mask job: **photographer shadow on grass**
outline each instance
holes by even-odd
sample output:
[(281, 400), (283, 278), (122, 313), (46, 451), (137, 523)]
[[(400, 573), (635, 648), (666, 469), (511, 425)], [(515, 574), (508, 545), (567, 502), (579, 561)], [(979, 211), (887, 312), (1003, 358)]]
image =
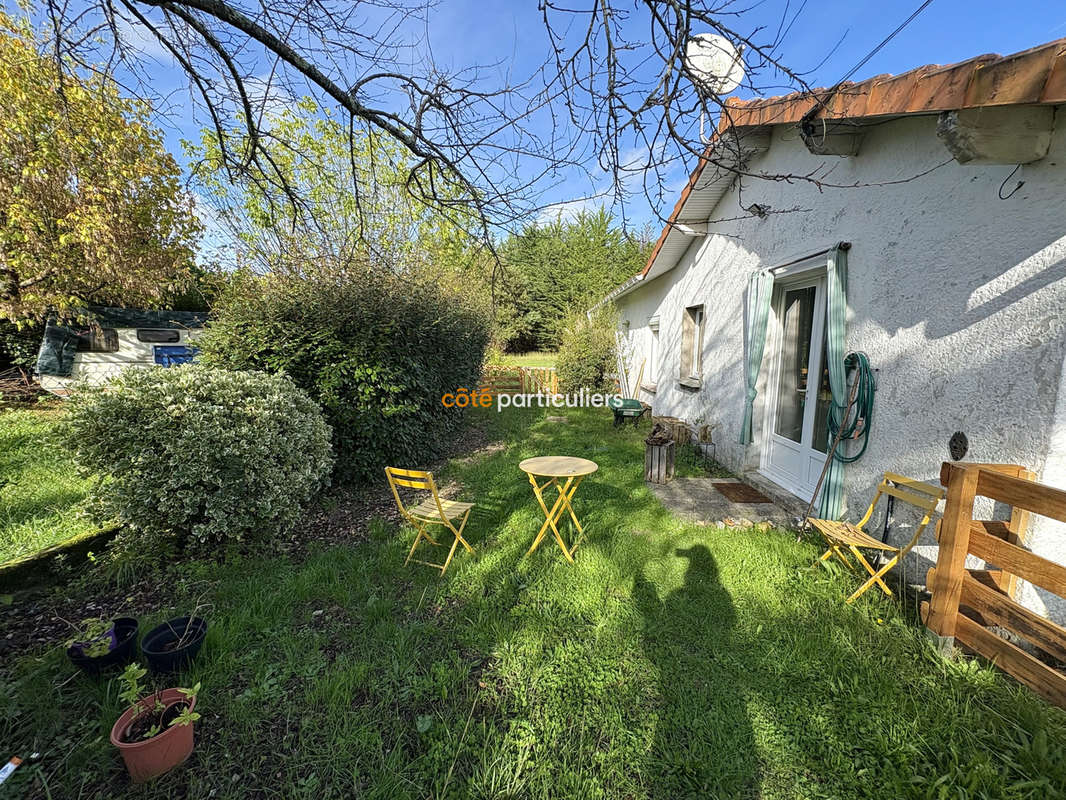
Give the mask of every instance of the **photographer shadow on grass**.
[(655, 739), (644, 773), (655, 797), (753, 798), (759, 795), (759, 761), (744, 697), (738, 687), (744, 685), (740, 661), (730, 657), (732, 633), (736, 618), (731, 596), (719, 581), (717, 564), (709, 549), (703, 544), (673, 551), (688, 560), (683, 585), (660, 599), (654, 585), (640, 572), (634, 580), (633, 597), (644, 622), (643, 642), (645, 655), (658, 669), (660, 707)]

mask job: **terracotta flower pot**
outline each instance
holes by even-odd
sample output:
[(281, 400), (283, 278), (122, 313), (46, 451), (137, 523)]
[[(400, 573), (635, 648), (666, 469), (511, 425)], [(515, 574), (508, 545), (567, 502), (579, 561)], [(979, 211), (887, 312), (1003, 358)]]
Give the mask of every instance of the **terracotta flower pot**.
[[(126, 742), (121, 739), (135, 719), (153, 706), (156, 698), (155, 693), (141, 700), (137, 707), (130, 708), (119, 717), (111, 730), (110, 742), (119, 749), (133, 783), (143, 783), (165, 773), (188, 759), (194, 748), (194, 737), (193, 724), (172, 726), (152, 738), (136, 742)], [(188, 703), (190, 712), (195, 706), (195, 698), (190, 701), (179, 690), (171, 688), (161, 692), (158, 696), (165, 706), (169, 707), (178, 703)]]

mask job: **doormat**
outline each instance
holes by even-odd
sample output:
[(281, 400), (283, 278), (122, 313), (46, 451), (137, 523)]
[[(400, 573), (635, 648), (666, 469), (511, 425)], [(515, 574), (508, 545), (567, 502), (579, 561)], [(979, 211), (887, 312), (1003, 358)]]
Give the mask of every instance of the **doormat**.
[(713, 482), (712, 485), (723, 495), (730, 501), (734, 503), (772, 503), (771, 499), (767, 497), (756, 489), (744, 483), (732, 482)]

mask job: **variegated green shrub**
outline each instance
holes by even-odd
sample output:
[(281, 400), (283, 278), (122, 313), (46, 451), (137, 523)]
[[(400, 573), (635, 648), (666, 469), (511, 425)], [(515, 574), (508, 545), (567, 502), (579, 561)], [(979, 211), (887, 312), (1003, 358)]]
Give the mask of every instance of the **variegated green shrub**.
[(214, 548), (237, 542), (268, 540), (290, 529), (313, 496), (328, 483), (333, 459), (330, 447), (330, 430), (316, 404), (286, 377), (254, 372), (228, 371), (193, 364), (178, 368), (129, 369), (102, 388), (82, 390), (73, 397), (64, 438), (81, 468), (100, 477), (94, 492), (105, 513), (139, 532), (186, 547)]

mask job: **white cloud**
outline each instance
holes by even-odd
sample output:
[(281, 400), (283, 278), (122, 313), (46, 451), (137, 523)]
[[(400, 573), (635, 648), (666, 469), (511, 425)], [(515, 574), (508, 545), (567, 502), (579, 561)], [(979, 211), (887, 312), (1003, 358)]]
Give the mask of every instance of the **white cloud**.
[[(664, 184), (662, 202), (672, 208), (673, 203), (688, 179), (687, 173), (678, 174), (677, 164), (657, 165), (662, 156), (664, 146), (661, 142), (653, 149), (646, 145), (633, 147), (620, 153), (618, 180), (627, 205), (642, 206), (647, 192), (650, 202), (655, 202), (656, 184)], [(605, 172), (601, 179), (587, 195), (572, 200), (559, 202), (546, 207), (537, 216), (537, 223), (553, 222), (558, 219), (571, 220), (582, 212), (593, 212), (605, 207), (613, 207), (618, 202), (612, 177)], [(649, 184), (646, 191), (645, 180)]]
[[(177, 67), (178, 63), (169, 49), (159, 41), (156, 35), (139, 21), (119, 18), (118, 23), (119, 33), (123, 43), (140, 53), (164, 65)], [(153, 23), (161, 33), (169, 39), (175, 39), (175, 32), (165, 23)]]
[(247, 78), (244, 82), (245, 88), (253, 108), (262, 112), (265, 117), (269, 118), (281, 116), (285, 111), (293, 109), (299, 100), (286, 88), (279, 83), (279, 77), (267, 74)]
[(197, 260), (202, 264), (218, 263), (228, 268), (235, 268), (234, 258), (236, 250), (234, 237), (231, 231), (224, 225), (211, 201), (198, 192), (193, 192), (194, 212), (204, 227)]
[(583, 212), (594, 212), (607, 205), (607, 198), (602, 195), (595, 195), (568, 201), (564, 201), (547, 206), (538, 213), (536, 220), (537, 224), (546, 224), (558, 221), (570, 221), (575, 219)]

